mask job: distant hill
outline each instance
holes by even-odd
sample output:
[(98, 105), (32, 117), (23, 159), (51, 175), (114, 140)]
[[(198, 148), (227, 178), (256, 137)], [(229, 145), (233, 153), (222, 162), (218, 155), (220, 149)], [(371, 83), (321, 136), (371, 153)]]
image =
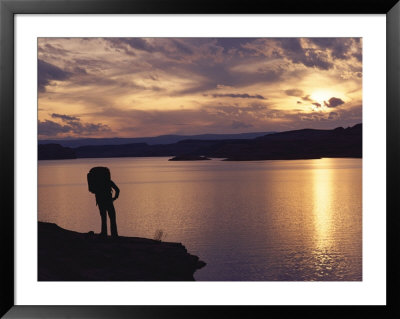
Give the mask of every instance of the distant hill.
[(190, 135), (164, 135), (153, 137), (129, 138), (96, 138), (74, 139), (41, 140), (39, 140), (39, 144), (58, 144), (65, 147), (72, 147), (74, 148), (82, 146), (95, 145), (116, 145), (140, 143), (145, 143), (149, 145), (164, 144), (170, 144), (189, 139), (202, 140), (214, 140), (237, 139), (250, 139), (274, 133), (276, 132), (254, 132), (252, 133), (228, 134), (212, 134)]
[(47, 144), (45, 145), (39, 145), (38, 148), (38, 160), (45, 160), (66, 159), (75, 159), (76, 157), (74, 150), (70, 148), (61, 146), (62, 145), (56, 144)]
[[(243, 143), (238, 141), (223, 143), (213, 148), (213, 156), (218, 157), (223, 157), (229, 160), (263, 160), (286, 159), (307, 159), (327, 157), (343, 157), (362, 158), (362, 124), (359, 124), (345, 129), (341, 127), (331, 130), (318, 130), (308, 129), (284, 132), (261, 137), (251, 140), (247, 143)], [(207, 157), (211, 155), (206, 153)]]
[(195, 139), (182, 140), (176, 143), (151, 145), (144, 143), (134, 143), (119, 145), (94, 145), (72, 148), (77, 158), (127, 157), (181, 156), (188, 157), (205, 156), (211, 158), (221, 158), (235, 161), (293, 159), (307, 159), (327, 157), (345, 157), (362, 158), (362, 124), (358, 124), (352, 127), (346, 128), (341, 127), (331, 130), (325, 130), (307, 129), (290, 131), (266, 135), (250, 139), (199, 140)]

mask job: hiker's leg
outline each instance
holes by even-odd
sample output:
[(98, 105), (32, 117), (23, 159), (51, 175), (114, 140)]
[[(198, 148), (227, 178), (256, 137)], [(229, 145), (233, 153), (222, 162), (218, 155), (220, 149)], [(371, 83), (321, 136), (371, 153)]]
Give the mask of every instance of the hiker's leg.
[(101, 219), (101, 235), (106, 236), (107, 236), (107, 216), (106, 207), (104, 205), (100, 204), (99, 204), (99, 208)]
[(110, 225), (111, 233), (112, 237), (118, 237), (118, 234), (116, 222), (116, 215), (114, 206), (112, 202), (108, 205), (108, 213), (110, 220)]

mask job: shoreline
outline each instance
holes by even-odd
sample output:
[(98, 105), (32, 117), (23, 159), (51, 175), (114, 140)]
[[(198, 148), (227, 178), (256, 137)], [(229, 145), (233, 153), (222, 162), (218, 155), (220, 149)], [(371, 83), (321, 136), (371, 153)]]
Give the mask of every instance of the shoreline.
[[(276, 161), (291, 160), (289, 161), (296, 160), (310, 160), (330, 158), (333, 159), (362, 159), (362, 156), (358, 157), (354, 156), (340, 156), (336, 157), (330, 156), (322, 156), (320, 157), (315, 157), (293, 158), (282, 158), (260, 159), (232, 159), (221, 157), (210, 157), (209, 160), (229, 162), (230, 161), (234, 162), (249, 161), (253, 162), (256, 161)], [(86, 157), (70, 158), (48, 159), (39, 159), (38, 162), (45, 161), (73, 160), (88, 159), (116, 159), (133, 158), (137, 159), (150, 158), (166, 158), (167, 160), (171, 158), (171, 156), (122, 156), (120, 157)], [(182, 161), (191, 161), (189, 160), (179, 160)]]

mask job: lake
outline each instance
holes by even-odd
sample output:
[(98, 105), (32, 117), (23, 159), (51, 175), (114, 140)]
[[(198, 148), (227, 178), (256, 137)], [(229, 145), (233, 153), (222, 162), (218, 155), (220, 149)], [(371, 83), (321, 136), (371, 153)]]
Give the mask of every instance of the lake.
[(100, 217), (93, 193), (89, 193), (86, 178), (89, 169), (95, 166), (106, 166), (110, 168), (112, 179), (121, 190), (119, 199), (114, 202), (117, 214), (118, 233), (122, 236), (153, 238), (162, 230), (162, 241), (180, 242), (192, 253), (208, 264), (194, 274), (197, 281), (362, 281), (362, 159), (328, 158), (312, 160), (230, 162), (222, 160), (174, 162), (163, 158), (117, 158), (38, 161), (38, 220), (55, 223), (66, 229), (82, 232), (94, 231), (100, 233)]

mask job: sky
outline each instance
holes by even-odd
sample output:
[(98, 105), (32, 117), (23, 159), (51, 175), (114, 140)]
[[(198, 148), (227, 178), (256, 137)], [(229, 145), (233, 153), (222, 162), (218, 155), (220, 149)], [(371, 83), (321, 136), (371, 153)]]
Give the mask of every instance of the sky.
[(233, 133), (283, 131), (307, 128), (330, 129), (341, 126), (346, 127), (362, 122), (362, 39), (358, 38), (38, 38), (38, 125), (39, 139), (129, 137), (146, 137), (170, 134), (191, 135), (209, 133)]

